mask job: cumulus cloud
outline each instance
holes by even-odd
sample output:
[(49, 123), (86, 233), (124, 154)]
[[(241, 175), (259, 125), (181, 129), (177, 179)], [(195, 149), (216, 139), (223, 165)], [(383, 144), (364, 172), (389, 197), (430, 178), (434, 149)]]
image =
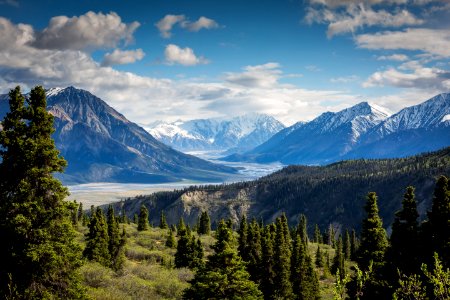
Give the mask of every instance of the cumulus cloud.
[(154, 25), (159, 29), (160, 33), (163, 38), (170, 38), (171, 36), (171, 31), (174, 25), (186, 19), (184, 15), (173, 15), (169, 14), (165, 16)]
[(243, 72), (239, 73), (226, 73), (225, 80), (226, 82), (241, 86), (247, 87), (270, 88), (277, 84), (281, 76), (282, 72), (278, 63), (271, 62), (262, 65), (252, 66), (247, 66), (243, 68)]
[(203, 16), (196, 21), (194, 22), (185, 21), (181, 23), (182, 28), (186, 28), (190, 31), (196, 32), (202, 29), (211, 29), (218, 28), (219, 26), (217, 22), (213, 20)]
[(104, 58), (101, 64), (103, 66), (109, 66), (121, 64), (130, 64), (142, 59), (145, 55), (144, 51), (142, 49), (130, 50), (124, 50), (116, 49), (111, 53), (109, 53), (105, 54)]
[(388, 85), (396, 87), (420, 89), (445, 91), (450, 89), (450, 71), (445, 70), (434, 67), (426, 67), (417, 64), (413, 65), (410, 65), (405, 68), (403, 72), (398, 69), (392, 67), (384, 71), (374, 72), (363, 84), (364, 87), (384, 86)]
[(167, 63), (171, 65), (174, 64), (180, 64), (186, 66), (192, 66), (200, 64), (207, 64), (209, 61), (202, 57), (197, 57), (192, 49), (188, 47), (182, 48), (174, 44), (170, 44), (166, 46), (164, 54), (165, 54), (165, 59)]
[(169, 14), (165, 16), (155, 24), (163, 38), (170, 38), (172, 34), (171, 31), (174, 26), (178, 24), (182, 28), (189, 30), (187, 31), (197, 32), (203, 29), (211, 29), (218, 28), (219, 24), (215, 20), (202, 16), (196, 21), (192, 22), (187, 19), (184, 15), (173, 15)]
[(56, 49), (63, 50), (67, 49), (74, 50), (89, 50), (115, 47), (121, 42), (127, 44), (133, 40), (133, 32), (140, 26), (139, 22), (133, 22), (129, 24), (123, 23), (120, 17), (116, 13), (112, 12), (108, 14), (95, 13), (91, 11), (78, 17), (76, 16), (70, 18), (66, 16), (58, 16), (51, 19), (48, 26), (41, 32), (37, 33), (33, 46), (37, 48), (46, 49)]
[(391, 13), (382, 9), (376, 10), (361, 3), (357, 5), (349, 5), (343, 10), (336, 11), (326, 8), (309, 8), (305, 18), (308, 24), (317, 23), (323, 23), (328, 24), (327, 36), (331, 37), (335, 35), (351, 32), (355, 32), (360, 29), (366, 26), (370, 27), (374, 26), (389, 27), (399, 27), (407, 25), (418, 25), (423, 23), (423, 20), (419, 19), (407, 10), (403, 9), (397, 12)]
[(408, 60), (408, 56), (403, 54), (394, 54), (386, 56), (381, 56), (377, 57), (377, 60), (384, 61), (384, 60), (397, 61), (404, 61)]
[(395, 50), (400, 49), (416, 51), (422, 51), (426, 53), (446, 57), (450, 57), (450, 29), (442, 29), (410, 28), (402, 31), (386, 31), (373, 34), (363, 34), (356, 36), (356, 42), (359, 47), (369, 49), (384, 49)]

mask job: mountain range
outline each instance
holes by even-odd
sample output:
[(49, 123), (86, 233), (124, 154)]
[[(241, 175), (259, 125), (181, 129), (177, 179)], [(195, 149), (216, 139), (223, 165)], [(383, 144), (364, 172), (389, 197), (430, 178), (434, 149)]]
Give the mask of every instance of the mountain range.
[[(65, 88), (54, 88), (47, 90), (47, 109), (54, 117), (54, 124), (55, 130), (53, 137), (57, 148), (68, 162), (68, 166), (64, 174), (58, 174), (65, 184), (92, 182), (129, 182), (154, 183), (180, 181), (185, 179), (212, 182), (221, 182), (237, 171), (235, 169), (206, 161), (196, 157), (179, 152), (160, 142), (141, 127), (127, 119), (102, 100), (87, 91), (70, 87)], [(1, 95), (0, 100), (0, 120), (4, 115), (9, 109), (7, 95)]]
[(285, 127), (281, 122), (270, 116), (262, 114), (253, 113), (231, 118), (220, 118), (202, 119), (186, 121), (178, 121), (169, 123), (165, 122), (158, 122), (148, 130), (156, 139), (176, 149), (184, 152), (195, 151), (221, 151), (227, 154), (237, 153), (241, 153), (252, 149), (266, 141)]
[(336, 113), (328, 112), (322, 114), (310, 122), (296, 124), (282, 130), (264, 143), (242, 154), (236, 154), (228, 156), (223, 159), (229, 161), (241, 161), (265, 163), (279, 161), (285, 164), (295, 164), (322, 165), (346, 159), (365, 158), (391, 158), (408, 156), (423, 152), (436, 150), (450, 145), (450, 93), (443, 93), (415, 106), (407, 107), (392, 115), (382, 107), (364, 102)]

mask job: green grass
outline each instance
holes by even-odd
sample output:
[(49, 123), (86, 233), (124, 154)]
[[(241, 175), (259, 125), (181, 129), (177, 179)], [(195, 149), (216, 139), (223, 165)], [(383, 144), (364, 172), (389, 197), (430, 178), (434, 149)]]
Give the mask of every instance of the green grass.
[[(120, 228), (124, 226), (127, 234), (126, 259), (123, 270), (116, 272), (97, 263), (87, 261), (80, 270), (88, 295), (93, 299), (101, 300), (130, 299), (181, 299), (183, 290), (189, 286), (188, 281), (193, 278), (193, 272), (187, 268), (178, 269), (174, 268), (174, 255), (176, 250), (165, 247), (166, 237), (168, 233), (168, 229), (150, 228), (146, 231), (137, 231), (135, 224), (120, 224)], [(322, 269), (318, 267), (317, 271), (319, 276), (322, 299), (333, 299), (334, 275), (324, 274)], [(204, 249), (206, 257), (213, 252), (211, 248), (215, 241), (213, 234), (200, 236)], [(84, 247), (84, 235), (87, 231), (86, 227), (79, 225), (77, 239)], [(317, 243), (308, 243), (308, 251), (314, 262)], [(327, 251), (332, 261), (335, 250), (327, 245), (321, 245), (322, 251)], [(348, 261), (346, 266), (350, 267), (353, 263)]]

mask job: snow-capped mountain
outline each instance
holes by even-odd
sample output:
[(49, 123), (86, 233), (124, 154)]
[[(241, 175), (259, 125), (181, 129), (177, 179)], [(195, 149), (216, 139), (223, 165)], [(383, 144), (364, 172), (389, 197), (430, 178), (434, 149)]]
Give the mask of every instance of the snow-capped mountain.
[[(85, 182), (147, 182), (145, 183), (176, 181), (183, 179), (206, 180), (220, 180), (227, 177), (229, 173), (234, 173), (234, 169), (205, 161), (196, 157), (179, 152), (158, 141), (142, 128), (128, 120), (102, 100), (87, 91), (70, 87), (65, 88), (54, 88), (47, 91), (47, 108), (54, 116), (54, 126), (56, 130), (53, 136), (57, 147), (68, 162), (68, 166), (62, 178), (66, 183)], [(7, 95), (0, 97), (0, 113), (8, 110)], [(0, 115), (1, 120), (5, 115)]]
[(204, 119), (185, 121), (178, 121), (171, 123), (165, 123), (161, 122), (148, 130), (152, 135), (160, 141), (180, 151), (198, 151), (213, 150), (226, 151), (230, 153), (241, 152), (251, 149), (266, 141), (275, 134), (284, 128), (284, 125), (272, 117), (264, 114), (249, 114), (232, 118), (222, 118)]
[(287, 164), (320, 164), (330, 162), (335, 160), (349, 152), (352, 148), (365, 133), (388, 117), (390, 113), (384, 108), (364, 102), (336, 113), (330, 112), (324, 113), (310, 122), (304, 123), (298, 123), (282, 131), (266, 142), (241, 156), (235, 155), (227, 157), (226, 160), (237, 161), (245, 160), (246, 161), (267, 162), (280, 161)]
[(402, 157), (428, 151), (434, 151), (450, 145), (450, 93), (445, 93), (436, 96), (418, 105), (405, 108), (393, 115), (383, 108), (376, 105), (363, 102), (352, 107), (336, 113), (328, 112), (305, 124), (297, 124), (282, 131), (263, 144), (241, 155), (231, 155), (224, 160), (267, 162), (280, 161), (287, 164), (324, 164), (344, 159)]

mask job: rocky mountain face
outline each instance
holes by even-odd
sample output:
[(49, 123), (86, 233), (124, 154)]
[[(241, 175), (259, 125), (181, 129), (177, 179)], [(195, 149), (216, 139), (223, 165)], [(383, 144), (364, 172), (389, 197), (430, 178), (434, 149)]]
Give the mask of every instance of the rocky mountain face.
[(178, 150), (186, 152), (193, 151), (225, 151), (229, 153), (243, 152), (251, 149), (265, 142), (275, 134), (284, 128), (284, 125), (272, 117), (264, 114), (246, 114), (246, 115), (230, 118), (219, 118), (192, 120), (184, 122), (180, 121), (169, 123), (160, 122), (148, 130), (149, 132), (160, 141)]
[(321, 165), (345, 159), (364, 158), (391, 158), (412, 155), (427, 151), (433, 151), (450, 145), (450, 94), (440, 94), (421, 104), (405, 108), (396, 114), (392, 115), (381, 107), (363, 102), (352, 107), (336, 113), (326, 112), (310, 122), (302, 124), (297, 124), (282, 131), (261, 145), (241, 155), (231, 155), (224, 159), (230, 161), (243, 161), (268, 162), (279, 161), (286, 164), (296, 164)]
[[(145, 130), (127, 119), (102, 100), (89, 92), (72, 87), (62, 88), (54, 88), (47, 91), (47, 99), (48, 109), (54, 117), (54, 126), (56, 130), (53, 136), (57, 147), (68, 162), (68, 166), (65, 173), (61, 177), (65, 183), (100, 182), (143, 182), (148, 183), (177, 181), (185, 179), (208, 181), (220, 181), (236, 171), (232, 168), (217, 165), (177, 151), (158, 141)], [(3, 95), (0, 99), (0, 113), (5, 113), (8, 109), (7, 97)]]

